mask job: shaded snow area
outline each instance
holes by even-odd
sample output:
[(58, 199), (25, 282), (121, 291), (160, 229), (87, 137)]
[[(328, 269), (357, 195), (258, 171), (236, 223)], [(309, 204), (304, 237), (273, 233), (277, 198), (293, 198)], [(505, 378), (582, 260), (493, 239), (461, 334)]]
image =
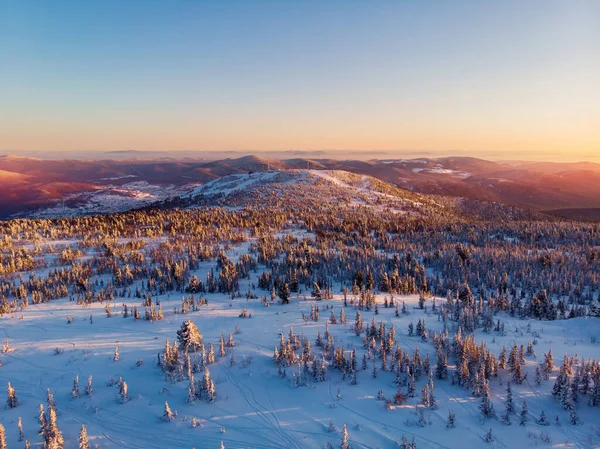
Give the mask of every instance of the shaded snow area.
[(190, 189), (191, 185), (178, 187), (171, 185), (162, 185), (150, 184), (145, 181), (136, 181), (117, 186), (108, 186), (97, 190), (68, 195), (62, 200), (58, 201), (52, 206), (39, 210), (27, 215), (36, 218), (53, 218), (88, 215), (102, 213), (110, 213), (121, 212), (141, 207), (176, 196)]
[[(552, 348), (557, 366), (565, 353), (586, 359), (600, 356), (600, 319), (584, 318), (547, 322), (515, 319), (501, 312), (497, 317), (504, 325), (504, 332), (476, 330), (475, 339), (498, 356), (503, 346), (524, 345), (535, 339), (535, 355), (527, 355), (524, 371), (528, 378), (520, 385), (512, 384), (516, 413), (509, 428), (501, 417), (510, 373), (506, 368), (490, 380), (491, 399), (498, 417), (483, 419), (479, 409), (481, 398), (474, 397), (471, 390), (434, 378), (437, 409), (421, 406), (421, 392), (429, 380), (425, 373), (416, 382), (416, 394), (402, 405), (386, 407), (378, 392), (388, 399), (396, 394), (395, 373), (382, 370), (382, 360), (369, 354), (366, 370), (362, 370), (363, 336), (357, 336), (352, 328), (357, 311), (351, 303), (358, 298), (350, 293), (344, 310), (348, 323), (339, 325), (344, 298), (337, 293), (332, 300), (314, 301), (304, 293), (294, 294), (288, 306), (273, 302), (266, 308), (259, 299), (236, 298), (218, 293), (205, 295), (209, 303), (184, 315), (173, 311), (181, 308), (182, 292), (152, 297), (161, 304), (165, 318), (154, 322), (122, 316), (122, 303), (145, 312), (140, 299), (117, 296), (111, 303), (112, 317), (106, 317), (105, 304), (95, 303), (85, 308), (65, 298), (38, 305), (30, 305), (26, 310), (0, 318), (1, 337), (9, 339), (11, 351), (1, 354), (0, 380), (4, 383), (2, 401), (6, 398), (5, 384), (10, 380), (20, 402), (16, 409), (3, 408), (0, 413), (9, 448), (23, 447), (17, 428), (18, 417), (22, 417), (24, 433), (34, 447), (41, 448), (37, 415), (39, 403), (46, 403), (47, 388), (54, 394), (59, 426), (65, 436), (66, 448), (75, 448), (80, 425), (86, 425), (92, 448), (96, 443), (103, 449), (204, 448), (248, 448), (259, 449), (340, 447), (343, 428), (346, 424), (352, 449), (398, 448), (403, 435), (419, 448), (600, 448), (600, 414), (581, 397), (577, 408), (582, 424), (569, 425), (569, 415), (550, 394), (558, 369), (539, 385), (535, 384), (535, 368)], [(187, 402), (188, 380), (170, 382), (157, 364), (157, 354), (163, 350), (166, 339), (173, 343), (184, 320), (191, 320), (197, 325), (207, 349), (210, 343), (215, 347), (216, 361), (208, 366), (216, 388), (216, 401)], [(280, 376), (272, 355), (283, 333), (287, 338), (291, 329), (302, 340), (306, 337), (319, 361), (323, 350), (315, 344), (318, 332), (324, 336), (332, 308), (338, 323), (327, 326), (337, 345), (349, 354), (356, 347), (358, 364), (357, 383), (329, 365), (324, 380), (295, 387), (296, 366), (286, 367), (286, 377)], [(382, 306), (391, 295), (377, 295), (378, 311), (361, 311), (365, 328), (374, 320), (396, 330), (396, 345), (412, 357), (418, 347), (422, 359), (429, 355), (433, 369), (437, 358), (431, 341), (408, 335), (408, 326), (424, 319), (430, 336), (441, 331), (443, 325), (432, 312), (433, 302), (428, 299), (420, 310), (417, 296), (394, 296), (394, 302), (406, 304), (406, 314)], [(266, 267), (260, 266), (258, 272), (240, 280), (240, 292), (246, 292)], [(219, 356), (219, 339), (232, 332), (235, 345)], [(127, 383), (129, 398), (122, 402), (115, 383), (120, 377)], [(165, 400), (176, 415), (170, 423), (161, 421)], [(216, 263), (204, 261), (195, 272), (201, 280)], [(231, 247), (227, 254), (234, 260), (247, 250), (248, 244)], [(524, 398), (529, 408), (525, 426), (519, 425), (519, 415)], [(73, 381), (78, 374), (81, 396), (74, 399), (71, 395)], [(446, 428), (449, 409), (456, 414), (456, 428)], [(535, 423), (543, 409), (550, 423), (547, 427)], [(83, 393), (89, 375), (93, 377), (93, 395)], [(321, 308), (318, 321), (308, 319), (314, 306)], [(487, 444), (483, 437), (492, 428), (493, 441)], [(119, 360), (114, 362), (114, 351), (118, 344)], [(251, 318), (238, 317), (245, 308)], [(131, 286), (133, 291), (142, 284), (138, 281)], [(437, 308), (446, 301), (438, 297)]]

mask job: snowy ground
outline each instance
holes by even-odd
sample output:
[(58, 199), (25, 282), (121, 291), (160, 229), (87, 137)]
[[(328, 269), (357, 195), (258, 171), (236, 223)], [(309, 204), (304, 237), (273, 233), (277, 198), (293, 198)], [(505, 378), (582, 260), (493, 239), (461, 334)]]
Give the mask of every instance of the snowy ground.
[[(66, 438), (66, 448), (74, 448), (81, 423), (86, 425), (91, 442), (103, 448), (218, 448), (221, 440), (227, 448), (325, 448), (328, 442), (339, 448), (342, 426), (347, 424), (352, 448), (395, 448), (404, 434), (409, 440), (414, 437), (418, 448), (523, 448), (527, 447), (600, 448), (600, 417), (597, 409), (578, 403), (577, 410), (584, 424), (573, 426), (568, 423), (568, 415), (550, 394), (553, 378), (536, 387), (534, 369), (551, 347), (558, 366), (564, 353), (599, 359), (600, 343), (593, 343), (592, 337), (600, 335), (600, 319), (579, 319), (552, 322), (524, 321), (499, 315), (506, 327), (506, 335), (477, 333), (477, 342), (483, 341), (497, 355), (504, 344), (509, 350), (514, 342), (525, 345), (538, 333), (537, 359), (527, 358), (528, 381), (513, 387), (518, 413), (523, 398), (527, 398), (530, 415), (527, 426), (519, 426), (516, 416), (510, 428), (497, 419), (481, 421), (478, 398), (471, 397), (470, 391), (451, 385), (449, 380), (435, 380), (435, 393), (439, 403), (439, 410), (425, 410), (426, 426), (418, 426), (416, 410), (427, 376), (420, 378), (415, 395), (406, 405), (388, 411), (376, 393), (381, 389), (389, 399), (396, 392), (393, 373), (380, 371), (380, 360), (376, 361), (379, 377), (371, 378), (372, 360), (368, 370), (358, 372), (358, 385), (352, 385), (338, 372), (330, 368), (327, 381), (293, 389), (289, 380), (280, 378), (272, 356), (281, 332), (287, 335), (290, 329), (309, 338), (313, 347), (319, 329), (323, 335), (331, 306), (338, 317), (343, 301), (339, 294), (331, 301), (313, 301), (297, 294), (289, 305), (274, 304), (267, 308), (258, 300), (234, 299), (218, 294), (207, 294), (208, 305), (186, 315), (172, 313), (181, 306), (181, 292), (154, 298), (161, 301), (166, 318), (156, 322), (121, 317), (121, 303), (142, 308), (138, 299), (116, 298), (111, 305), (113, 316), (107, 319), (103, 303), (84, 308), (65, 298), (0, 318), (0, 338), (8, 338), (13, 352), (1, 355), (0, 384), (11, 382), (21, 403), (14, 409), (1, 408), (0, 421), (5, 425), (9, 449), (24, 446), (18, 441), (17, 420), (22, 417), (25, 434), (34, 447), (41, 447), (37, 419), (38, 405), (45, 402), (47, 387), (54, 393), (59, 414), (58, 423)], [(205, 344), (212, 343), (218, 353), (219, 338), (240, 327), (241, 333), (233, 336), (238, 345), (209, 367), (218, 392), (214, 404), (204, 402), (186, 403), (187, 381), (169, 384), (156, 363), (157, 353), (162, 350), (167, 337), (172, 343), (183, 320), (192, 318), (204, 337)], [(436, 364), (432, 344), (407, 335), (408, 324), (426, 318), (430, 333), (442, 329), (428, 302), (426, 310), (417, 309), (417, 296), (393, 297), (406, 302), (409, 314), (395, 317), (393, 308), (379, 307), (379, 313), (362, 311), (365, 326), (374, 318), (396, 328), (398, 345), (411, 354), (418, 345), (423, 359), (427, 353)], [(349, 349), (357, 348), (359, 362), (365, 349), (351, 328), (356, 313), (350, 305), (345, 309), (347, 324), (328, 325), (336, 343)], [(509, 371), (489, 381), (497, 414), (501, 415)], [(93, 375), (94, 395), (71, 399), (72, 382), (77, 374), (82, 392), (89, 375)], [(130, 400), (121, 405), (116, 386), (107, 386), (110, 375), (116, 381), (121, 375), (128, 384)], [(165, 400), (178, 415), (171, 424), (160, 421)], [(310, 315), (311, 304), (321, 308), (320, 322), (304, 321), (301, 314)], [(552, 425), (545, 428), (534, 423), (543, 408)], [(456, 428), (447, 430), (445, 422), (450, 408), (456, 413)], [(496, 441), (487, 444), (482, 437), (491, 428)], [(238, 318), (243, 307), (253, 314), (251, 319)], [(192, 416), (202, 421), (202, 427), (191, 428)], [(118, 343), (120, 360), (113, 362), (113, 351)], [(243, 280), (239, 291), (246, 292), (250, 281)], [(203, 278), (208, 268), (205, 263), (197, 273)], [(331, 419), (338, 431), (326, 431)], [(541, 441), (542, 432), (549, 436), (551, 443)], [(230, 367), (231, 351), (236, 363)], [(65, 351), (55, 356), (55, 347)], [(75, 318), (67, 325), (67, 315)]]

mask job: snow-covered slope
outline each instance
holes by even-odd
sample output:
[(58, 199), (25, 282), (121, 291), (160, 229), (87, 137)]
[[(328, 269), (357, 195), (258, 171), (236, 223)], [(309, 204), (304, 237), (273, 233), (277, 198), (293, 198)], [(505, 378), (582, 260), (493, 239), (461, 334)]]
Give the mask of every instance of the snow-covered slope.
[(401, 189), (372, 177), (339, 170), (306, 170), (269, 171), (225, 176), (193, 189), (180, 197), (193, 205), (216, 205), (233, 207), (254, 206), (273, 206), (277, 205), (300, 206), (332, 205), (353, 207), (358, 206), (365, 206), (398, 211), (419, 210), (429, 207), (443, 207), (431, 198)]
[(56, 218), (122, 212), (146, 206), (175, 196), (189, 189), (191, 185), (180, 187), (172, 185), (163, 185), (151, 184), (145, 181), (136, 181), (117, 186), (111, 186), (100, 188), (96, 190), (67, 195), (64, 200), (58, 200), (48, 207), (40, 209), (28, 215), (37, 218)]

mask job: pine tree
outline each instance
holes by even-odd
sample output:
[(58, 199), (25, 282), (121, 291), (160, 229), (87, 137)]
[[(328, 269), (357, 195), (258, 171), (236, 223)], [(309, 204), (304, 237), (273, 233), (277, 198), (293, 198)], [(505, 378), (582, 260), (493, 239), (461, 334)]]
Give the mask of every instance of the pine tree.
[(548, 426), (549, 424), (549, 423), (546, 417), (544, 410), (542, 410), (539, 418), (537, 422), (539, 423), (537, 424), (544, 426)]
[(194, 375), (195, 374), (191, 373), (188, 379), (189, 383), (188, 384), (188, 391), (187, 402), (190, 403), (194, 402), (197, 396), (195, 381)]
[(349, 437), (347, 429), (346, 424), (344, 424), (342, 434), (342, 439), (340, 447), (340, 449), (349, 449), (349, 441), (348, 443)]
[(207, 364), (211, 364), (215, 362), (215, 360), (214, 349), (212, 344), (213, 343), (209, 344), (209, 351), (207, 357)]
[(484, 417), (489, 418), (495, 416), (493, 405), (490, 399), (489, 385), (485, 376), (482, 376), (482, 388), (481, 395), (482, 399), (479, 407), (481, 412)]
[(572, 397), (571, 386), (570, 380), (567, 376), (560, 389), (559, 396), (562, 407), (566, 410), (570, 411), (574, 410), (574, 405)]
[(416, 386), (415, 378), (414, 374), (411, 374), (409, 378), (409, 381), (407, 389), (408, 396), (409, 398), (413, 398), (415, 394)]
[(80, 393), (79, 392), (79, 388), (78, 375), (76, 375), (76, 376), (73, 383), (73, 388), (71, 394), (73, 399), (79, 398)]
[(22, 420), (20, 416), (18, 419), (19, 441), (23, 441), (25, 438), (22, 424)]
[(490, 428), (488, 432), (486, 434), (484, 438), (485, 441), (489, 443), (491, 443), (493, 440), (494, 439), (492, 433), (492, 429)]
[(47, 421), (43, 403), (42, 405), (41, 403), (39, 406), (38, 418), (38, 422), (40, 426), (40, 429), (39, 434), (45, 438), (46, 432), (47, 434)]
[(506, 425), (511, 425), (512, 423), (510, 417), (510, 413), (507, 407), (505, 410), (505, 411), (502, 416), (502, 422)]
[(211, 378), (210, 373), (206, 366), (204, 373), (202, 381), (202, 392), (205, 398), (210, 402), (214, 402), (215, 398), (215, 388), (214, 383)]
[(337, 430), (336, 429), (334, 425), (332, 420), (330, 418), (329, 425), (327, 430), (329, 433), (333, 433)]
[(510, 382), (508, 382), (506, 391), (507, 391), (506, 401), (505, 403), (507, 412), (510, 414), (514, 414), (516, 413), (515, 408), (513, 397), (513, 395)]
[(62, 449), (64, 445), (64, 439), (61, 432), (58, 428), (57, 423), (57, 417), (56, 412), (54, 408), (50, 407), (48, 410), (49, 419), (48, 417), (48, 427), (46, 436), (45, 440), (49, 449)]
[(454, 428), (455, 426), (455, 412), (454, 414), (453, 410), (449, 410), (446, 427), (449, 428)]
[(0, 449), (7, 449), (6, 437), (5, 430), (4, 426), (0, 423)]
[(201, 347), (202, 341), (202, 335), (199, 331), (195, 323), (191, 320), (186, 320), (181, 327), (177, 332), (177, 337), (180, 345), (184, 351), (192, 352), (196, 352)]
[(85, 388), (85, 394), (91, 396), (93, 392), (92, 383), (92, 377), (91, 374), (88, 378), (86, 387)]
[(115, 347), (113, 358), (113, 361), (117, 362), (118, 360), (119, 362), (119, 349), (117, 344)]
[(123, 382), (120, 389), (120, 399), (121, 403), (123, 403), (127, 402), (129, 398), (128, 395), (128, 386), (126, 382)]
[(575, 409), (574, 409), (570, 411), (570, 424), (572, 425), (576, 425), (581, 423), (581, 421)]
[(519, 424), (523, 426), (524, 426), (527, 420), (528, 410), (527, 403), (525, 399), (523, 401), (522, 408), (520, 414), (520, 419)]
[(57, 406), (56, 405), (53, 394), (51, 393), (50, 389), (47, 389), (47, 404), (49, 408), (53, 408)]
[(362, 318), (359, 310), (358, 312), (357, 310), (355, 323), (354, 327), (355, 333), (357, 336), (360, 336), (361, 332), (362, 332), (363, 324)]
[(16, 394), (15, 389), (12, 387), (10, 382), (8, 382), (7, 389), (7, 406), (12, 409), (17, 407), (19, 401), (18, 400)]
[(220, 338), (219, 351), (220, 358), (225, 356), (225, 342), (224, 335), (223, 332)]
[(168, 422), (172, 421), (175, 417), (176, 416), (171, 410), (168, 404), (168, 402), (165, 402), (164, 411), (162, 418), (163, 421)]
[(82, 424), (78, 439), (79, 445), (79, 449), (88, 449), (90, 448), (88, 439), (87, 432), (85, 425)]

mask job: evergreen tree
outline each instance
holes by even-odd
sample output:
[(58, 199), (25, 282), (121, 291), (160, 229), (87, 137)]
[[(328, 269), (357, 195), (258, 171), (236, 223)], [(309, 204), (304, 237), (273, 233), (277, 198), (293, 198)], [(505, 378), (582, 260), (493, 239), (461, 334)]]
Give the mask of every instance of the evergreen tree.
[(47, 420), (43, 404), (40, 404), (39, 407), (38, 418), (38, 422), (40, 426), (40, 429), (39, 434), (45, 438), (45, 436), (47, 432)]
[(16, 395), (15, 389), (12, 387), (10, 382), (8, 382), (7, 389), (7, 406), (10, 408), (16, 408), (19, 402)]
[(455, 426), (455, 412), (454, 414), (453, 410), (449, 410), (446, 427), (449, 428), (454, 428)]
[(505, 403), (507, 412), (510, 414), (514, 414), (516, 413), (515, 408), (513, 397), (513, 395), (510, 382), (508, 382), (506, 391), (507, 391), (506, 401)]
[(482, 385), (481, 398), (482, 396), (481, 402), (479, 408), (481, 412), (484, 417), (489, 418), (495, 416), (494, 408), (492, 403), (490, 397), (489, 385), (485, 376), (482, 376)]
[(71, 394), (74, 399), (78, 398), (80, 394), (79, 392), (79, 388), (78, 375), (76, 375), (76, 376), (73, 383), (73, 388)]
[(524, 426), (527, 420), (528, 410), (527, 403), (525, 399), (524, 399), (522, 404), (522, 408), (520, 414), (520, 419), (519, 424), (523, 426)]
[(7, 449), (6, 437), (5, 430), (4, 426), (0, 423), (0, 449)]
[(61, 432), (58, 428), (57, 423), (57, 415), (55, 410), (52, 406), (48, 410), (48, 426), (45, 440), (47, 445), (48, 449), (62, 449), (64, 445), (64, 439)]
[(85, 425), (82, 424), (78, 439), (79, 445), (79, 449), (88, 449), (90, 448), (88, 439), (87, 432)]
[(175, 417), (176, 416), (171, 410), (168, 404), (168, 402), (165, 402), (163, 415), (162, 416), (162, 420), (166, 422), (168, 422), (172, 421)]
[(570, 412), (570, 424), (572, 425), (576, 425), (581, 423), (581, 421), (575, 409), (572, 409)]
[(22, 420), (20, 416), (18, 419), (19, 441), (23, 441), (25, 438), (22, 424)]
[(340, 447), (340, 449), (349, 449), (349, 437), (347, 429), (346, 424), (344, 424), (342, 434), (342, 439)]
[(224, 357), (225, 355), (225, 342), (224, 335), (223, 332), (220, 338), (219, 353), (220, 357)]
[(512, 423), (510, 417), (510, 413), (508, 409), (509, 408), (506, 408), (502, 416), (502, 422), (506, 425), (511, 425)]
[(329, 433), (333, 433), (337, 430), (336, 429), (334, 425), (332, 420), (330, 418), (329, 425), (327, 430)]
[(47, 389), (47, 402), (48, 408), (55, 408), (56, 406), (56, 405), (53, 394), (51, 393), (50, 389)]
[(126, 382), (124, 382), (121, 384), (120, 393), (120, 399), (121, 403), (123, 403), (127, 402), (129, 398), (128, 395), (128, 386)]
[(85, 388), (85, 394), (91, 396), (93, 392), (92, 383), (92, 377), (91, 374), (88, 378), (86, 387)]
[(119, 349), (117, 344), (115, 347), (113, 358), (113, 361), (117, 362), (118, 360), (119, 362)]
[(548, 426), (549, 424), (549, 423), (546, 417), (544, 410), (542, 410), (539, 418), (537, 422), (540, 425), (544, 426)]
[(202, 335), (199, 331), (195, 323), (191, 320), (185, 320), (181, 327), (177, 332), (177, 337), (180, 345), (183, 351), (191, 352), (195, 352), (201, 347), (202, 343)]

